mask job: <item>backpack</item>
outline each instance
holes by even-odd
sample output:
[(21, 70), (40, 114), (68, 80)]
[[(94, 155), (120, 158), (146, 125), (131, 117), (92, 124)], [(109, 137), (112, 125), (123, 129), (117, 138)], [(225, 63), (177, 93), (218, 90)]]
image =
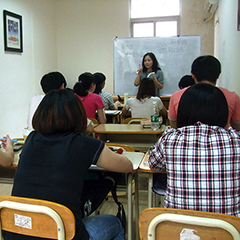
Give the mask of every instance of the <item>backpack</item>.
[(98, 209), (98, 208), (108, 196), (109, 192), (111, 192), (114, 200), (115, 202), (118, 206), (118, 211), (116, 215), (120, 220), (122, 224), (124, 231), (126, 228), (126, 216), (125, 212), (124, 207), (121, 202), (119, 202), (117, 197), (116, 190), (117, 183), (123, 174), (119, 173), (109, 172), (98, 171), (94, 172), (90, 171), (87, 178), (84, 182), (84, 186), (83, 188), (81, 202), (82, 202), (81, 207), (83, 214), (84, 212), (84, 217), (86, 217), (90, 215), (95, 211)]

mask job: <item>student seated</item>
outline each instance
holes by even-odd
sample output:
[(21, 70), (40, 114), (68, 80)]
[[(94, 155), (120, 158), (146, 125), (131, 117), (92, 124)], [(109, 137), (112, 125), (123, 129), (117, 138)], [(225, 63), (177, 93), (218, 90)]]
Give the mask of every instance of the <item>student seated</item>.
[(6, 137), (6, 140), (1, 140), (2, 144), (2, 146), (5, 150), (4, 153), (1, 149), (0, 152), (0, 165), (5, 166), (3, 167), (7, 167), (11, 165), (14, 159), (13, 145), (13, 141), (10, 138), (8, 134)]
[[(116, 216), (110, 215), (98, 215), (87, 217), (83, 219), (83, 213), (81, 209), (81, 200), (84, 181), (86, 175), (91, 164), (96, 165), (108, 171), (127, 173), (133, 171), (133, 166), (130, 160), (123, 155), (117, 154), (112, 151), (101, 141), (95, 138), (84, 135), (87, 122), (86, 114), (83, 105), (76, 95), (71, 91), (67, 89), (50, 91), (43, 99), (39, 105), (33, 117), (33, 127), (34, 129), (27, 138), (21, 153), (17, 171), (15, 175), (12, 193), (13, 196), (25, 197), (48, 200), (59, 203), (67, 207), (73, 212), (76, 222), (76, 232), (74, 240), (101, 239), (124, 239), (124, 231), (120, 221)], [(6, 233), (8, 239), (34, 239), (32, 238), (18, 234)]]
[(96, 120), (96, 112), (97, 114), (98, 122), (103, 124), (106, 123), (106, 118), (104, 110), (104, 105), (102, 99), (99, 95), (94, 93), (96, 86), (95, 79), (93, 75), (91, 73), (85, 72), (78, 77), (78, 82), (75, 84), (73, 89), (77, 96), (81, 101), (85, 109), (88, 118), (95, 118)]
[(240, 173), (240, 133), (231, 127), (224, 129), (226, 125), (228, 117), (228, 105), (225, 97), (222, 91), (218, 88), (210, 84), (200, 83), (192, 86), (184, 92), (179, 103), (177, 119), (177, 129), (172, 128), (162, 135), (150, 154), (149, 159), (149, 164), (150, 168), (156, 171), (166, 170), (167, 174), (167, 186), (165, 198), (165, 207), (170, 208), (188, 209), (226, 214), (240, 217), (240, 183), (239, 179)]
[(122, 114), (125, 116), (130, 116), (130, 114), (132, 118), (145, 118), (149, 119), (154, 114), (153, 111), (153, 103), (155, 102), (156, 109), (160, 116), (167, 116), (167, 111), (162, 102), (160, 98), (155, 96), (155, 86), (154, 81), (150, 78), (143, 78), (139, 85), (138, 92), (136, 96), (136, 98), (129, 98), (126, 103), (122, 110)]
[[(221, 64), (218, 59), (210, 55), (202, 56), (195, 59), (192, 64), (191, 69), (192, 76), (196, 83), (207, 83), (215, 86), (221, 72)], [(225, 128), (228, 128), (230, 124), (234, 129), (240, 130), (240, 98), (235, 92), (231, 92), (224, 88), (220, 87), (219, 88), (224, 94), (226, 98), (228, 104), (229, 110), (228, 120)], [(186, 88), (182, 89), (173, 93), (170, 99), (169, 106), (169, 110), (168, 115), (170, 126), (176, 128), (176, 124), (178, 104), (180, 99)]]
[[(44, 95), (37, 95), (33, 97), (32, 98), (30, 102), (29, 107), (27, 123), (29, 132), (33, 130), (32, 123), (32, 119), (35, 112), (39, 104), (45, 95), (46, 94), (52, 90), (63, 89), (66, 87), (67, 83), (65, 77), (59, 72), (49, 72), (42, 77), (40, 82)], [(93, 133), (93, 126), (90, 121), (88, 119), (86, 131), (88, 133)]]
[(191, 75), (184, 75), (180, 80), (178, 84), (179, 89), (181, 89), (191, 86), (195, 84), (195, 82)]
[(104, 107), (105, 109), (116, 110), (118, 109), (118, 105), (120, 105), (120, 103), (121, 102), (117, 101), (114, 103), (112, 95), (110, 93), (103, 91), (103, 89), (105, 85), (106, 77), (103, 73), (97, 72), (92, 75), (94, 76), (96, 83), (96, 87), (94, 93), (99, 94), (101, 97), (104, 104)]
[(27, 123), (28, 127), (28, 130), (31, 131), (33, 130), (32, 125), (32, 118), (39, 104), (43, 98), (45, 94), (55, 89), (61, 89), (65, 88), (67, 84), (64, 76), (59, 72), (52, 72), (45, 74), (41, 79), (40, 83), (44, 94), (34, 96), (30, 101), (28, 115)]

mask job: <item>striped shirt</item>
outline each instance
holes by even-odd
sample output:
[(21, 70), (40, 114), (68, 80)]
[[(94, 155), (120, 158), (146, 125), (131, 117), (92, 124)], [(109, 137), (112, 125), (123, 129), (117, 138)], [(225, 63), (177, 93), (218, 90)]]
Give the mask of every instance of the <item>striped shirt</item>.
[(217, 126), (209, 126), (199, 122), (194, 125), (184, 127), (177, 129), (171, 129), (163, 134), (150, 154), (149, 159), (149, 163), (151, 168), (158, 171), (167, 170), (167, 187), (165, 199), (165, 207), (172, 208), (188, 209), (211, 212), (216, 212), (240, 217), (240, 133), (232, 129), (231, 127), (226, 130)]

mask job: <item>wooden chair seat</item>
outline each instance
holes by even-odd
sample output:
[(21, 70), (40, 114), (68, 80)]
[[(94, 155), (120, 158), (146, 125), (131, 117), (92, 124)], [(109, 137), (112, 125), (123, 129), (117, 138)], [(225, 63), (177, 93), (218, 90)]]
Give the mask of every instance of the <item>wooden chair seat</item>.
[[(10, 196), (0, 196), (0, 210), (1, 229), (4, 230), (15, 233), (25, 235), (37, 237), (65, 240), (69, 240), (73, 238), (75, 234), (75, 219), (73, 213), (66, 207), (60, 204), (48, 201), (36, 199)], [(2, 233), (0, 233), (0, 239), (2, 240)]]
[(98, 125), (99, 123), (97, 119), (93, 118), (88, 118), (93, 124), (94, 125)]
[(124, 118), (123, 124), (140, 124), (142, 119), (144, 118), (126, 118), (125, 120)]
[[(181, 209), (159, 208), (151, 208), (143, 210), (139, 217), (139, 231), (141, 240), (148, 240), (163, 239), (165, 240), (180, 239), (180, 235), (193, 230), (194, 237), (194, 239), (209, 239), (226, 240), (230, 239), (239, 240), (240, 238), (240, 218), (233, 216), (223, 214), (208, 212), (197, 211)], [(182, 239), (186, 239), (183, 236)]]

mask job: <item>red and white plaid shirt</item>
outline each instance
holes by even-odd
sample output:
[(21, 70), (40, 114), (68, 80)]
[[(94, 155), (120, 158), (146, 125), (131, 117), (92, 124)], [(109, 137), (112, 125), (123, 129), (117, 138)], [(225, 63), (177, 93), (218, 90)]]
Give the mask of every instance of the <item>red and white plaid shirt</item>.
[(149, 163), (151, 168), (158, 171), (167, 170), (167, 187), (165, 199), (165, 207), (170, 208), (188, 209), (211, 212), (215, 212), (232, 215), (240, 217), (240, 133), (230, 127), (226, 130), (217, 126), (209, 126), (199, 122), (193, 125), (177, 129), (171, 129), (163, 134), (151, 152), (149, 158)]

